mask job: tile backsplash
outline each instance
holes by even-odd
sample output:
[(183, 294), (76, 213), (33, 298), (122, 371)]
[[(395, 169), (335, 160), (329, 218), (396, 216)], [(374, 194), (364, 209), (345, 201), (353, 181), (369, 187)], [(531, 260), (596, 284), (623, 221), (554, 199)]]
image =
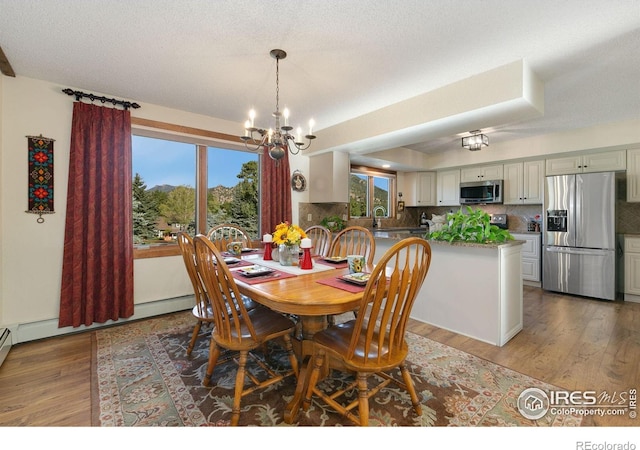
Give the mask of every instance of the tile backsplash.
[[(490, 214), (507, 214), (509, 231), (514, 232), (527, 232), (527, 223), (538, 214), (542, 216), (542, 205), (484, 205), (478, 207)], [(319, 224), (324, 217), (335, 215), (342, 217), (348, 214), (348, 203), (299, 203), (299, 224), (303, 229), (313, 225)], [(408, 207), (396, 218), (382, 220), (383, 227), (418, 227), (421, 212), (425, 211), (430, 220), (433, 213), (439, 215), (457, 211), (460, 206), (450, 207)], [(631, 203), (621, 200), (616, 200), (616, 233), (640, 233), (640, 203)], [(347, 225), (359, 225), (367, 227), (371, 226), (373, 220), (369, 219), (351, 219), (347, 220)], [(306, 220), (311, 213), (312, 221)]]

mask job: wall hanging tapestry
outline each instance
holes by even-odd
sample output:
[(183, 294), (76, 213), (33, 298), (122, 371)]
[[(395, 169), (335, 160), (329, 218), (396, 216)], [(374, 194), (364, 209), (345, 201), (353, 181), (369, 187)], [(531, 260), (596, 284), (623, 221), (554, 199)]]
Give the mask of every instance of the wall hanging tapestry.
[(46, 138), (41, 135), (37, 136), (26, 136), (28, 140), (28, 210), (24, 212), (40, 215), (36, 222), (40, 223), (44, 222), (42, 215), (54, 213), (54, 199), (53, 190), (54, 184), (53, 147), (54, 139)]

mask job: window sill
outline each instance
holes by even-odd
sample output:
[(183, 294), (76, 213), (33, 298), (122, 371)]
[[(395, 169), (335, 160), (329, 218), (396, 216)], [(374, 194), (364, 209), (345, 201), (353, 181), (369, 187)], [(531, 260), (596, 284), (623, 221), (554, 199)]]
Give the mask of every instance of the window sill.
[(174, 245), (158, 245), (144, 246), (134, 247), (133, 252), (134, 259), (141, 259), (161, 257), (174, 256), (181, 255), (179, 246), (176, 244)]

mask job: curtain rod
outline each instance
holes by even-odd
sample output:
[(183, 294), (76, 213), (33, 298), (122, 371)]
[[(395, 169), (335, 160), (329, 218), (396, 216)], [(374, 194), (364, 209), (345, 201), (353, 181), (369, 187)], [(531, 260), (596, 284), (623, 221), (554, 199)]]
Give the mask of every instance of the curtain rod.
[(80, 91), (75, 91), (69, 88), (61, 90), (65, 93), (69, 95), (73, 95), (76, 97), (76, 101), (80, 101), (82, 97), (88, 98), (92, 101), (97, 100), (101, 101), (103, 103), (108, 102), (114, 105), (121, 105), (126, 110), (131, 107), (135, 109), (140, 108), (140, 105), (136, 103), (112, 98), (108, 98), (103, 96), (96, 96), (95, 94), (82, 92)]

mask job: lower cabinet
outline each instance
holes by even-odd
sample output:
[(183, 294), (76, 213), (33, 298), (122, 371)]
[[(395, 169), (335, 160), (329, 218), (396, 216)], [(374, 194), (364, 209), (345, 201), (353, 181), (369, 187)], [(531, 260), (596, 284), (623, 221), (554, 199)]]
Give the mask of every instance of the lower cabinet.
[(624, 236), (624, 301), (640, 302), (640, 237), (636, 237)]
[(522, 250), (522, 272), (523, 282), (530, 285), (539, 286), (541, 285), (541, 234), (522, 234), (512, 233), (513, 239), (525, 241)]

